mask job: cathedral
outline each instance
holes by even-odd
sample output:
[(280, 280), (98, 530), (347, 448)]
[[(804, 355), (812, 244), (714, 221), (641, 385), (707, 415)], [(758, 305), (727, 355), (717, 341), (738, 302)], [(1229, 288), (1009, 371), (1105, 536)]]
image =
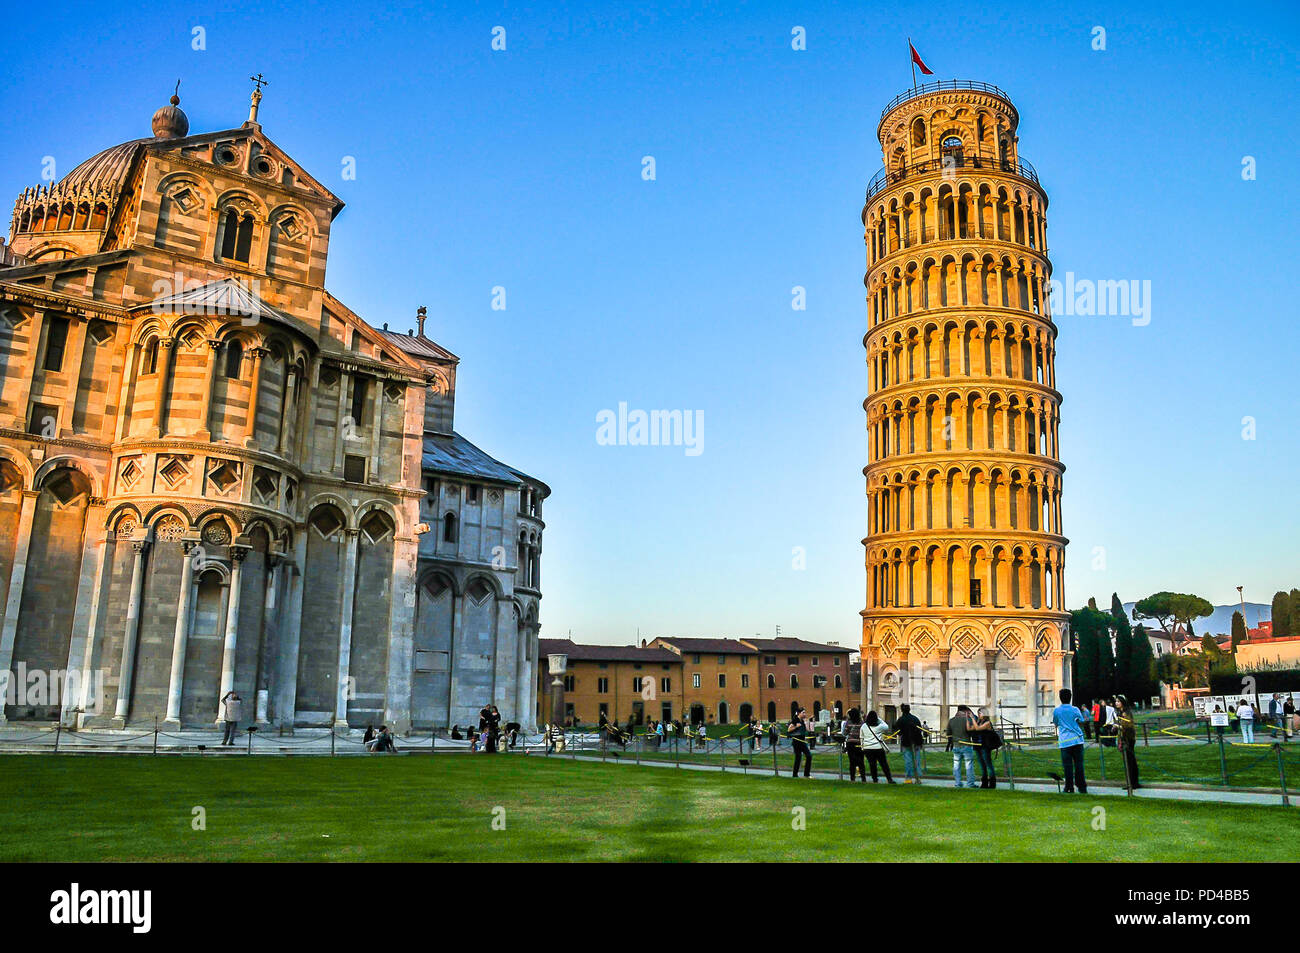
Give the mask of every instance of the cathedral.
[[(177, 96), (152, 115), (152, 135), (107, 148), (50, 185), (25, 189), (16, 202), (7, 246), (0, 242), (0, 668), (9, 677), (1, 721), (37, 720), (90, 729), (212, 726), (221, 697), (233, 689), (244, 699), (245, 720), (287, 732), (299, 726), (347, 728), (386, 723), (400, 731), (468, 723), (489, 702), (508, 720), (534, 726), (544, 483), (490, 456), (453, 429), (458, 358), (424, 334), (425, 308), (407, 333), (376, 327), (325, 290), (330, 230), (344, 203), (268, 137), (259, 122), (260, 82), (246, 122), (233, 129), (192, 135)], [(29, 691), (31, 678), (64, 691)]]
[(863, 703), (892, 720), (903, 702), (929, 724), (945, 724), (957, 705), (988, 706), (994, 718), (1033, 730), (1048, 723), (1060, 688), (1071, 686), (1069, 616), (1063, 609), (1065, 546), (1061, 522), (1060, 394), (1055, 377), (1056, 327), (1051, 318), (1046, 230), (1047, 197), (1032, 166), (1019, 154), (1018, 110), (1002, 90), (982, 82), (944, 81), (916, 87), (887, 104), (876, 128), (885, 166), (869, 185), (861, 218), (866, 244), (868, 398), (864, 402), (868, 430), (866, 571), (866, 605), (862, 612)]

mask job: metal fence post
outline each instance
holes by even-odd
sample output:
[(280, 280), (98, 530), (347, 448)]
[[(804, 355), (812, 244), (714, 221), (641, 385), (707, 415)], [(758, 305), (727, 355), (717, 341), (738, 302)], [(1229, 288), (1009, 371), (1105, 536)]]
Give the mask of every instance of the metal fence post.
[(1282, 791), (1282, 802), (1284, 806), (1289, 806), (1290, 802), (1287, 788), (1287, 784), (1281, 744), (1275, 743), (1273, 746), (1277, 754), (1279, 773)]
[(1014, 782), (1011, 761), (1011, 747), (1004, 744), (1002, 750), (1004, 753), (1004, 763), (1007, 783), (1010, 790), (1014, 790)]
[(1144, 746), (1149, 746), (1150, 745), (1148, 724), (1143, 724), (1143, 730)]
[(153, 744), (152, 749), (152, 754), (156, 756), (157, 752), (158, 732), (157, 716), (154, 716)]
[(641, 742), (634, 734), (633, 739), (633, 744), (636, 762), (639, 767), (640, 763)]
[(1221, 730), (1218, 734), (1219, 751), (1220, 755), (1222, 782), (1226, 787), (1228, 783), (1228, 778), (1225, 749), (1223, 737)]
[(1105, 759), (1104, 750), (1105, 752), (1105, 746), (1103, 741), (1099, 741), (1098, 745), (1099, 749), (1101, 781), (1107, 780), (1106, 776)]
[(779, 739), (772, 744), (773, 770), (774, 777), (779, 776), (778, 758), (777, 751)]
[(61, 722), (56, 724), (56, 737), (54, 749), (54, 753), (57, 754), (59, 750), (60, 739), (61, 735)]
[(330, 730), (331, 746), (331, 757), (335, 756), (335, 731), (332, 726)]
[(721, 770), (725, 773), (726, 769), (725, 746), (725, 738), (719, 740), (719, 749), (721, 764)]

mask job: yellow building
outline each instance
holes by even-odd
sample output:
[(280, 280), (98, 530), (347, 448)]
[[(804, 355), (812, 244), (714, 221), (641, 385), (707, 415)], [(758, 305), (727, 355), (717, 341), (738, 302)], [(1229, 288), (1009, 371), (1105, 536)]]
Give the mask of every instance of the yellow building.
[(867, 251), (868, 329), (864, 339), (869, 370), (867, 495), (866, 604), (862, 612), (863, 704), (889, 716), (906, 700), (924, 721), (943, 722), (957, 703), (995, 706), (995, 714), (1031, 726), (1043, 724), (1056, 702), (1056, 688), (1070, 685), (1068, 614), (1062, 610), (1065, 539), (1061, 526), (1062, 465), (1058, 446), (1060, 401), (1054, 371), (1056, 330), (1049, 313), (1045, 194), (1031, 165), (1019, 156), (1018, 112), (1005, 92), (984, 83), (960, 81), (917, 86), (886, 106), (877, 129), (885, 166), (869, 186), (862, 214)]
[(631, 719), (635, 725), (654, 720), (670, 721), (682, 717), (683, 699), (681, 660), (674, 654), (660, 647), (592, 645), (579, 644), (567, 639), (539, 639), (540, 666), (537, 688), (537, 716), (539, 724), (552, 720), (551, 685), (554, 677), (547, 673), (546, 657), (553, 654), (565, 654), (569, 660), (564, 680), (565, 722), (587, 725), (598, 723), (601, 713), (621, 726)]

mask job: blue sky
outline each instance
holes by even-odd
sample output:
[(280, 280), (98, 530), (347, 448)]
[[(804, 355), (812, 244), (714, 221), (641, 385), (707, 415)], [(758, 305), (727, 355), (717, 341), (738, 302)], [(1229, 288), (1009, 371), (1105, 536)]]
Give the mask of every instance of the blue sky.
[[(177, 78), (194, 132), (233, 127), (245, 119), (252, 71), (270, 79), (260, 117), (267, 133), (348, 202), (333, 230), (328, 287), (372, 323), (406, 328), (427, 304), (430, 336), (461, 356), (457, 428), (485, 449), (551, 484), (543, 562), (543, 634), (617, 643), (660, 634), (741, 636), (774, 631), (856, 645), (863, 597), (865, 397), (862, 191), (882, 162), (874, 131), (882, 105), (911, 84), (905, 39), (910, 36), (938, 77), (986, 80), (1008, 91), (1021, 113), (1020, 146), (1049, 191), (1049, 246), (1057, 276), (1152, 281), (1152, 323), (1142, 328), (1119, 316), (1059, 319), (1068, 605), (1175, 588), (1229, 603), (1241, 584), (1252, 601), (1300, 584), (1298, 373), (1295, 129), (1300, 21), (1293, 4), (1253, 4), (1237, 17), (1219, 4), (1033, 4), (930, 4), (605, 4), (415, 5), (366, 14), (363, 5), (114, 5), (69, 3), (41, 11), (38, 28), (6, 31), (0, 45), (6, 64), (0, 177), (11, 195), (39, 180), (43, 156), (54, 156), (61, 175), (102, 147), (142, 135)], [(597, 413), (619, 406), (703, 411), (703, 449), (597, 445)], [(791, 309), (792, 287), (807, 288), (807, 311)], [(791, 50), (793, 27), (806, 28), (807, 50)], [(506, 51), (490, 49), (494, 26), (506, 28)], [(1106, 50), (1092, 50), (1093, 27), (1106, 28)], [(506, 288), (506, 311), (490, 308), (496, 286)], [(1257, 179), (1242, 180), (1244, 156), (1255, 157)], [(342, 179), (344, 156), (356, 158), (356, 180)], [(656, 180), (642, 180), (645, 155), (655, 157)], [(1242, 439), (1243, 417), (1255, 418), (1255, 440)], [(206, 49), (192, 50), (193, 28), (202, 26)]]

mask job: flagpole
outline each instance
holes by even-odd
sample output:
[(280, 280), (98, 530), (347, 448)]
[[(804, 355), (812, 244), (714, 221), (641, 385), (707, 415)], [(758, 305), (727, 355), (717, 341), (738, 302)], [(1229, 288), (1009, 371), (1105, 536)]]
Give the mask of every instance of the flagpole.
[(913, 90), (915, 90), (917, 85), (916, 80), (915, 62), (912, 54), (913, 48), (909, 35), (908, 39), (909, 47), (909, 63), (910, 63), (913, 80)]

